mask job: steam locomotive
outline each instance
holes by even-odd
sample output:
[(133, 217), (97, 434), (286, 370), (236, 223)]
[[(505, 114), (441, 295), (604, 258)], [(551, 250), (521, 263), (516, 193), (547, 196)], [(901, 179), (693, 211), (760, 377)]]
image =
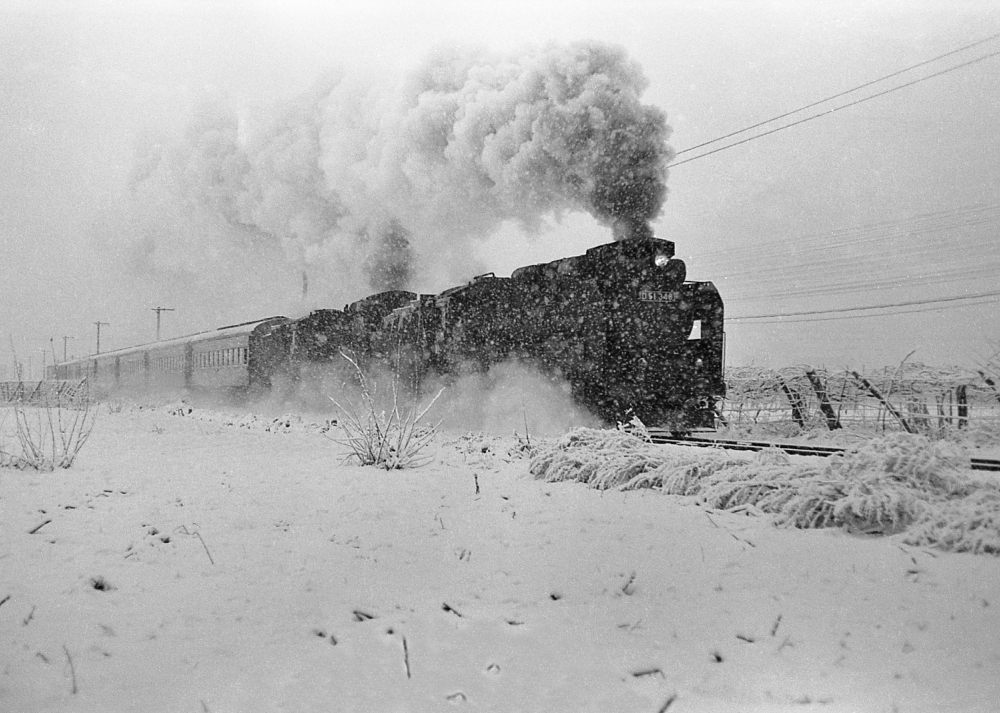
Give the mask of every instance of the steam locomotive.
[(724, 313), (722, 300), (711, 282), (686, 282), (686, 265), (674, 256), (673, 242), (654, 238), (632, 238), (588, 249), (586, 254), (519, 268), (508, 278), (487, 274), (436, 295), (397, 291), (383, 292), (347, 305), (343, 310), (321, 309), (299, 319), (274, 317), (60, 363), (49, 369), (49, 379), (87, 379), (96, 391), (225, 390), (245, 394), (265, 392), (344, 363), (343, 354), (350, 355), (362, 369), (387, 368), (417, 390), (430, 379), (450, 379), (514, 359), (569, 382), (575, 400), (609, 423), (629, 420), (634, 416), (646, 424), (680, 432), (715, 427), (716, 403), (724, 394)]

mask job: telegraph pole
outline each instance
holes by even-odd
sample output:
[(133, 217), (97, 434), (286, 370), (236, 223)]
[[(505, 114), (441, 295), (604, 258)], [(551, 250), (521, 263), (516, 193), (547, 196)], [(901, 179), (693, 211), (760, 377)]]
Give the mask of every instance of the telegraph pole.
[(157, 317), (156, 330), (156, 341), (160, 341), (161, 312), (170, 311), (176, 311), (172, 308), (155, 307), (150, 310), (155, 312)]
[(100, 321), (96, 321), (95, 323), (97, 331), (96, 349), (96, 353), (100, 355), (100, 341), (101, 325), (110, 326), (110, 324), (106, 322)]
[(62, 338), (64, 343), (64, 362), (67, 361), (67, 344), (68, 340), (73, 338), (75, 337), (69, 336), (65, 336), (65, 334)]

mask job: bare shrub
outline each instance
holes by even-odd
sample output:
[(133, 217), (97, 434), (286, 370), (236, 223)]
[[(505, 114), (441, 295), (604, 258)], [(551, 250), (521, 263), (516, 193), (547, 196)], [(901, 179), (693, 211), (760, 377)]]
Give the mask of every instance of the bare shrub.
[[(0, 423), (0, 466), (45, 471), (71, 467), (78, 454), (89, 438), (96, 422), (97, 412), (88, 400), (71, 408), (60, 404), (52, 405), (26, 406), (20, 401), (14, 401), (12, 412), (14, 419), (13, 440), (5, 428), (6, 416)], [(9, 439), (14, 447), (8, 445)]]
[(429, 426), (420, 425), (422, 419), (445, 390), (440, 390), (423, 409), (419, 410), (415, 398), (401, 409), (397, 379), (391, 381), (391, 397), (386, 408), (380, 408), (377, 401), (377, 384), (371, 386), (356, 361), (341, 351), (341, 355), (353, 366), (361, 389), (360, 402), (356, 403), (346, 396), (342, 398), (344, 404), (331, 397), (330, 398), (341, 414), (337, 424), (344, 435), (343, 439), (331, 438), (336, 442), (348, 446), (361, 465), (373, 465), (388, 470), (419, 467), (430, 462), (434, 458), (423, 452), (436, 435), (439, 423)]

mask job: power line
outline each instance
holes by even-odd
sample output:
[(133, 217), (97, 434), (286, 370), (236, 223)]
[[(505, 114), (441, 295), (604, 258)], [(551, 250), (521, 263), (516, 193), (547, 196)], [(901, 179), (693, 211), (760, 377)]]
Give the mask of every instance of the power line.
[(993, 279), (1000, 269), (1000, 256), (994, 248), (1000, 223), (999, 205), (974, 205), (914, 216), (901, 221), (876, 223), (787, 240), (754, 244), (736, 252), (728, 250), (722, 255), (687, 256), (690, 265), (697, 263), (721, 287), (724, 281), (732, 279), (731, 294), (745, 294), (744, 300), (754, 300), (839, 294), (864, 290), (893, 290), (916, 281), (923, 285), (971, 283)]
[[(868, 311), (878, 309), (947, 303), (965, 300), (979, 299), (996, 297), (1000, 298), (1000, 291), (994, 291), (961, 296), (956, 296), (926, 300), (917, 300), (877, 305), (862, 306), (836, 309), (804, 311), (772, 314), (728, 317), (727, 321), (740, 321), (800, 316), (825, 315)], [(870, 316), (889, 316), (887, 315), (866, 315)], [(995, 300), (987, 300), (991, 302)]]
[(784, 324), (807, 323), (886, 317), (895, 317), (900, 315), (917, 314), (929, 312), (976, 307), (996, 303), (1000, 300), (991, 298), (963, 304), (951, 304), (919, 309), (910, 309), (867, 314), (846, 314), (823, 317), (808, 317), (796, 319), (766, 319), (748, 323), (753, 325), (766, 324)]
[(712, 150), (704, 152), (692, 157), (669, 165), (672, 168), (749, 142), (836, 112), (868, 101), (890, 93), (936, 77), (999, 55), (1000, 51), (996, 51), (937, 72), (876, 93), (868, 96), (798, 120)]
[[(895, 237), (912, 238), (935, 233), (952, 233), (956, 228), (997, 227), (1000, 222), (1000, 203), (994, 204), (975, 204), (949, 209), (919, 214), (898, 220), (881, 221), (793, 237), (767, 241), (755, 241), (751, 247), (753, 255), (769, 255), (776, 250), (787, 250), (793, 246), (798, 254), (829, 251), (839, 248), (862, 247), (868, 249), (886, 244), (886, 238)], [(714, 252), (698, 258), (710, 262), (719, 255)], [(766, 264), (774, 265), (769, 256)], [(991, 233), (989, 239), (996, 240)]]
[(993, 40), (1000, 37), (1000, 32), (988, 37), (897, 71), (806, 105), (717, 138), (702, 143), (677, 152), (677, 156), (726, 139), (787, 117), (868, 87), (912, 70)]

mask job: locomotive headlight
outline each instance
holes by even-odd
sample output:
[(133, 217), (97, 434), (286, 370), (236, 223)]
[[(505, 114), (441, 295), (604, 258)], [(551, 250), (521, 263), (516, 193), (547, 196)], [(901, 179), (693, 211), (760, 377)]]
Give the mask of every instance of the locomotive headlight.
[(666, 266), (669, 261), (669, 256), (662, 254), (657, 254), (654, 259), (654, 264), (658, 267), (662, 268), (662, 267)]

